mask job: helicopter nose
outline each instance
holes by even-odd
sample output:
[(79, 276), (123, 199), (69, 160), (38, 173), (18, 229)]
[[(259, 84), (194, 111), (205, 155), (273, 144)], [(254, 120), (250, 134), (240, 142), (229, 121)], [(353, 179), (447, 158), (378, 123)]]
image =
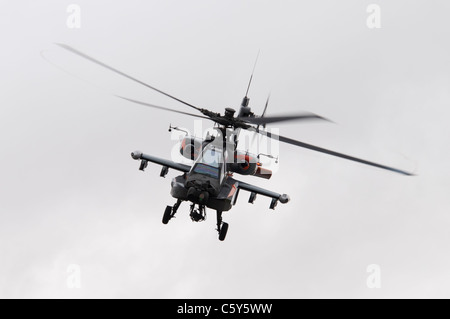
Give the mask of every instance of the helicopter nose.
[(206, 205), (209, 199), (209, 194), (207, 191), (203, 191), (195, 188), (196, 187), (190, 187), (188, 190), (187, 194), (188, 200), (192, 201), (192, 202), (204, 205)]

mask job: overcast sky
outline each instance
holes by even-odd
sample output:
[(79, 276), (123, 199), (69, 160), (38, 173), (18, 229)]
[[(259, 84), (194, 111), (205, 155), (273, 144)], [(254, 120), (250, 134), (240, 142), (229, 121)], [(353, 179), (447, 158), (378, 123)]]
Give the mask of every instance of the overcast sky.
[[(314, 298), (414, 298), (450, 297), (450, 147), (450, 40), (449, 1), (385, 1), (129, 1), (77, 1), (80, 11), (80, 29), (67, 27), (69, 1), (40, 1), (1, 1), (0, 6), (0, 88), (0, 180), (0, 298)], [(169, 123), (194, 131), (194, 119), (137, 105), (115, 98), (113, 93), (186, 111), (183, 105), (100, 70), (55, 46), (55, 42), (66, 43), (195, 105), (220, 112), (226, 107), (239, 108), (257, 52), (261, 50), (250, 93), (250, 105), (257, 114), (262, 112), (268, 93), (272, 96), (267, 114), (313, 111), (337, 123), (282, 124), (276, 127), (281, 135), (418, 173), (417, 177), (407, 177), (288, 145), (279, 145), (280, 166), (270, 181), (249, 177), (240, 179), (291, 197), (291, 202), (269, 211), (270, 199), (259, 196), (254, 205), (247, 203), (249, 193), (241, 192), (237, 205), (223, 217), (230, 225), (226, 241), (218, 242), (214, 214), (211, 210), (205, 223), (191, 223), (186, 202), (167, 226), (160, 223), (165, 206), (176, 202), (170, 195), (171, 170), (165, 180), (159, 177), (160, 167), (150, 164), (145, 173), (138, 171), (139, 163), (131, 159), (130, 152), (136, 150), (169, 159), (176, 142), (167, 130)], [(381, 28), (369, 28), (367, 7), (376, 2), (381, 10)], [(382, 288), (368, 288), (368, 265), (378, 265)], [(50, 64), (43, 56), (69, 72), (77, 78)], [(211, 122), (202, 121), (203, 132)]]

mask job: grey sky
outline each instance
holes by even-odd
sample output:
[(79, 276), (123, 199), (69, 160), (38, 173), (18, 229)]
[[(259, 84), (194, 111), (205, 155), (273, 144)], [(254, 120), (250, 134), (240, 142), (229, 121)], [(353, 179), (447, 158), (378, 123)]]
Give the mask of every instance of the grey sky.
[[(75, 1), (81, 8), (81, 29), (69, 29), (66, 25), (68, 1), (3, 1), (0, 5), (0, 68), (0, 161), (0, 297), (57, 297), (220, 298), (399, 297), (450, 297), (449, 166), (450, 30), (448, 1), (116, 1)], [(144, 174), (129, 154), (136, 149), (161, 157), (169, 157), (174, 144), (167, 130), (169, 123), (193, 129), (195, 124), (191, 118), (137, 106), (114, 97), (111, 92), (186, 111), (180, 104), (78, 61), (56, 46), (54, 42), (64, 42), (161, 89), (197, 105), (222, 112), (224, 107), (239, 108), (257, 51), (262, 50), (250, 93), (252, 110), (261, 113), (269, 91), (272, 97), (267, 114), (312, 111), (338, 123), (280, 124), (280, 134), (328, 148), (416, 172), (418, 176), (406, 177), (287, 145), (279, 145), (280, 168), (270, 181), (253, 178), (241, 178), (268, 189), (291, 195), (292, 202), (270, 211), (270, 200), (259, 196), (254, 205), (247, 204), (248, 195), (242, 191), (237, 206), (223, 217), (231, 225), (225, 242), (218, 242), (213, 211), (205, 223), (195, 224), (189, 220), (187, 203), (180, 208), (177, 218), (165, 226), (160, 222), (165, 206), (174, 202), (169, 193), (172, 170), (165, 180), (159, 177), (160, 168), (151, 164)], [(366, 7), (372, 2), (381, 6), (381, 29), (368, 29)], [(368, 289), (366, 267), (371, 264), (381, 265), (381, 289)], [(81, 267), (81, 289), (67, 288), (67, 267), (73, 263)], [(74, 78), (46, 62), (39, 53), (43, 50), (71, 71), (96, 85)]]

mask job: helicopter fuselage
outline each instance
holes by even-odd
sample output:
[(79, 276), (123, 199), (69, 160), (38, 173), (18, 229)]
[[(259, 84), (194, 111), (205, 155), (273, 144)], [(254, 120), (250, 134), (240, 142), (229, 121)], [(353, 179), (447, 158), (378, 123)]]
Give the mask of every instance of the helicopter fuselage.
[(171, 184), (171, 196), (182, 201), (189, 201), (195, 204), (202, 205), (214, 210), (221, 211), (228, 211), (232, 208), (234, 200), (237, 198), (237, 182), (230, 176), (226, 176), (221, 184), (217, 183), (213, 180), (194, 173), (192, 176), (188, 173), (173, 177)]

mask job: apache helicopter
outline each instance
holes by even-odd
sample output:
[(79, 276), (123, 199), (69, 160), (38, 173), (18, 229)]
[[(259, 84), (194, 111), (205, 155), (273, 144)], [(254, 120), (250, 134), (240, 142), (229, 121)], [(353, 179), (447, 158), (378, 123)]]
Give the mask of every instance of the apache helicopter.
[[(313, 113), (305, 113), (294, 115), (265, 116), (269, 101), (268, 97), (262, 115), (257, 117), (249, 106), (248, 93), (253, 76), (253, 71), (237, 116), (234, 108), (226, 108), (223, 115), (191, 104), (145, 83), (81, 52), (65, 44), (57, 45), (79, 56), (181, 103), (202, 114), (195, 114), (159, 106), (120, 96), (124, 100), (149, 107), (213, 121), (215, 125), (215, 134), (208, 134), (204, 140), (187, 134), (181, 141), (180, 152), (184, 157), (193, 161), (192, 166), (160, 158), (137, 151), (131, 153), (132, 158), (140, 161), (139, 170), (144, 171), (149, 161), (162, 166), (160, 176), (165, 177), (170, 169), (179, 170), (182, 174), (172, 179), (171, 186), (171, 195), (178, 201), (172, 206), (167, 206), (163, 214), (162, 223), (167, 224), (175, 215), (183, 201), (190, 202), (190, 216), (193, 221), (197, 222), (205, 220), (207, 207), (217, 212), (217, 229), (221, 242), (225, 239), (228, 229), (228, 224), (222, 220), (222, 213), (230, 210), (236, 203), (240, 190), (251, 192), (248, 203), (253, 203), (258, 194), (271, 198), (270, 209), (274, 209), (279, 201), (283, 204), (288, 203), (291, 198), (287, 195), (267, 190), (251, 184), (234, 179), (232, 174), (249, 175), (267, 179), (271, 177), (272, 171), (262, 167), (260, 160), (260, 155), (275, 157), (265, 154), (254, 155), (237, 149), (240, 130), (248, 130), (279, 141), (323, 153), (387, 170), (404, 175), (414, 175), (409, 172), (340, 153), (309, 144), (283, 136), (274, 134), (264, 130), (267, 124), (291, 121), (328, 120)], [(170, 125), (169, 130), (182, 130)]]

